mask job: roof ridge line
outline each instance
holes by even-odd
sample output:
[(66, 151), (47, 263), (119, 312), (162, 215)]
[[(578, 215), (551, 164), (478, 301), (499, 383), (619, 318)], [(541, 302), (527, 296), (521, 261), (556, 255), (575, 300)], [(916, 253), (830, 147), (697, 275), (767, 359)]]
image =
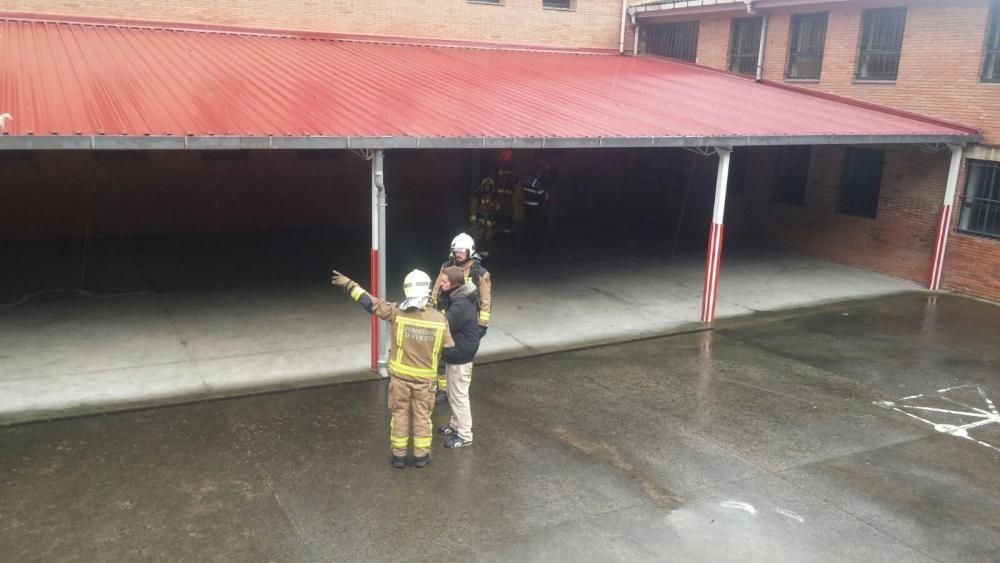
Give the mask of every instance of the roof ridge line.
[(301, 39), (337, 42), (381, 44), (436, 48), (459, 48), (498, 51), (553, 53), (584, 55), (618, 55), (614, 49), (581, 48), (491, 43), (476, 41), (393, 36), (366, 35), (302, 30), (291, 30), (271, 28), (259, 28), (222, 24), (173, 22), (154, 20), (139, 20), (90, 16), (74, 16), (54, 14), (25, 13), (0, 11), (0, 21), (7, 21), (72, 25), (185, 33), (202, 33), (248, 37), (260, 37), (290, 39)]

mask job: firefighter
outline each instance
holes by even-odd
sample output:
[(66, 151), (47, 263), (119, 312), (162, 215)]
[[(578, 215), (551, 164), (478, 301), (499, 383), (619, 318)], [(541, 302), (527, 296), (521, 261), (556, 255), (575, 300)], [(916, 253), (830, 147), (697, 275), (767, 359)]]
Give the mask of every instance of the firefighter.
[(521, 184), (523, 190), (524, 222), (524, 232), (521, 244), (522, 249), (543, 246), (546, 228), (546, 214), (550, 196), (550, 191), (555, 179), (555, 173), (547, 159), (538, 157), (534, 173), (525, 177)]
[(392, 465), (400, 470), (406, 466), (406, 457), (411, 435), (410, 425), (412, 417), (412, 433), (414, 466), (421, 469), (429, 463), (433, 428), (431, 418), (437, 386), (436, 377), (442, 353), (449, 353), (455, 347), (446, 318), (440, 311), (428, 306), (431, 281), (427, 274), (415, 269), (404, 278), (404, 301), (398, 304), (387, 302), (366, 292), (360, 285), (335, 270), (332, 273), (332, 285), (343, 288), (349, 296), (371, 314), (391, 323), (393, 345), (389, 352), (388, 370), (390, 374), (388, 393), (388, 406), (391, 413), (390, 432)]
[(500, 205), (497, 197), (496, 184), (492, 178), (488, 177), (482, 179), (478, 187), (470, 198), (470, 222), (469, 231), (473, 237), (481, 241), (481, 256), (487, 257), (497, 229), (497, 215), (500, 209)]
[[(449, 260), (443, 263), (437, 280), (431, 293), (430, 302), (441, 310), (446, 310), (448, 296), (441, 293), (440, 276), (444, 269), (450, 266), (456, 266), (462, 269), (467, 282), (471, 282), (478, 288), (479, 296), (479, 303), (477, 319), (481, 338), (485, 336), (489, 325), (492, 307), (492, 281), (489, 273), (481, 263), (481, 258), (476, 252), (474, 239), (464, 232), (454, 237), (451, 243)], [(442, 370), (439, 374), (438, 381), (439, 390), (436, 398), (436, 404), (447, 402), (447, 380)]]

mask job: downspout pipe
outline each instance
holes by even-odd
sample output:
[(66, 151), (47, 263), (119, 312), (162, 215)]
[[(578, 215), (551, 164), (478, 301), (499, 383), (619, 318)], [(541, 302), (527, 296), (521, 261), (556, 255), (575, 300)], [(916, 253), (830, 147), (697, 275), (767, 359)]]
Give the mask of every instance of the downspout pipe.
[(768, 28), (768, 13), (762, 13), (762, 24), (759, 48), (755, 77), (755, 81), (759, 82), (762, 80), (764, 71), (764, 61), (765, 47)]
[(626, 26), (628, 14), (628, 0), (622, 0), (621, 18), (621, 22), (619, 44), (619, 55), (625, 55), (625, 40)]
[[(381, 148), (374, 151), (372, 166), (373, 185), (377, 192), (378, 228), (378, 243), (377, 294), (384, 299), (387, 298), (386, 267), (386, 211), (387, 205), (384, 178), (384, 152)], [(388, 377), (387, 366), (389, 335), (389, 324), (385, 321), (379, 319), (377, 372), (381, 378)]]

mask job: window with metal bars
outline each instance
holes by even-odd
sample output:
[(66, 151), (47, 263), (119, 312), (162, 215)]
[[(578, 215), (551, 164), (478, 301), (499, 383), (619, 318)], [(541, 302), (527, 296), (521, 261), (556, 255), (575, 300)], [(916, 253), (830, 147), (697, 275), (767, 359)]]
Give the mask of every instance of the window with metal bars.
[(828, 17), (826, 13), (818, 14), (797, 14), (792, 17), (790, 35), (788, 65), (786, 71), (786, 79), (820, 79)]
[(730, 42), (730, 53), (729, 70), (746, 74), (755, 74), (759, 50), (762, 20), (761, 16), (748, 18), (733, 18), (732, 23)]
[(572, 4), (571, 0), (543, 0), (542, 4), (544, 8), (548, 8), (561, 9), (568, 10), (572, 8)]
[(776, 164), (773, 200), (776, 202), (794, 205), (804, 205), (804, 201), (808, 178), (809, 164), (811, 151), (809, 146), (789, 146), (780, 148)]
[(961, 208), (958, 226), (958, 231), (1000, 239), (1000, 162), (968, 160), (965, 188), (961, 200)]
[(841, 182), (838, 198), (837, 211), (845, 214), (876, 218), (884, 159), (884, 151), (867, 149), (848, 148), (845, 152), (842, 170)]
[(890, 8), (865, 10), (863, 16), (856, 75), (856, 80), (894, 81), (897, 77), (906, 16), (906, 8)]
[(655, 25), (648, 27), (646, 49), (648, 53), (661, 55), (690, 62), (695, 62), (696, 58), (699, 27), (699, 21), (678, 22), (661, 25)]
[(986, 37), (986, 41), (983, 68), (981, 78), (983, 82), (1000, 83), (1000, 1), (995, 1), (991, 3), (987, 26)]

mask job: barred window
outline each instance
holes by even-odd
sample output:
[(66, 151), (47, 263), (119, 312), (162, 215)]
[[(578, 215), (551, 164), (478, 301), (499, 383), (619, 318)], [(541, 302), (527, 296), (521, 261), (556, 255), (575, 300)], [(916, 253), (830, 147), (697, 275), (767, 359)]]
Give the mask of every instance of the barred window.
[(987, 27), (985, 51), (982, 75), (982, 81), (996, 83), (1000, 82), (1000, 1), (995, 1), (991, 3)]
[(877, 213), (884, 158), (884, 151), (867, 149), (847, 148), (844, 157), (837, 209), (839, 213), (875, 218)]
[(748, 18), (736, 18), (732, 20), (730, 43), (730, 53), (729, 70), (745, 74), (755, 74), (759, 50), (762, 20), (759, 16)]
[(968, 160), (966, 182), (965, 187), (961, 200), (961, 208), (958, 226), (958, 231), (996, 238), (1000, 238), (1000, 163), (996, 162)]
[(864, 10), (856, 76), (856, 80), (875, 80), (894, 81), (897, 77), (907, 8), (890, 8)]
[(780, 148), (776, 164), (774, 192), (773, 196), (774, 202), (796, 205), (804, 205), (804, 200), (808, 178), (809, 164), (811, 151), (809, 146), (789, 146)]
[(544, 8), (564, 9), (568, 10), (572, 8), (571, 0), (543, 0), (542, 4)]
[(690, 62), (695, 62), (696, 58), (699, 27), (699, 21), (678, 22), (661, 25), (653, 25), (648, 28), (646, 49), (648, 53), (661, 55)]
[(785, 76), (790, 79), (820, 79), (828, 17), (826, 13), (819, 14), (797, 14), (792, 17), (790, 35), (788, 65)]

